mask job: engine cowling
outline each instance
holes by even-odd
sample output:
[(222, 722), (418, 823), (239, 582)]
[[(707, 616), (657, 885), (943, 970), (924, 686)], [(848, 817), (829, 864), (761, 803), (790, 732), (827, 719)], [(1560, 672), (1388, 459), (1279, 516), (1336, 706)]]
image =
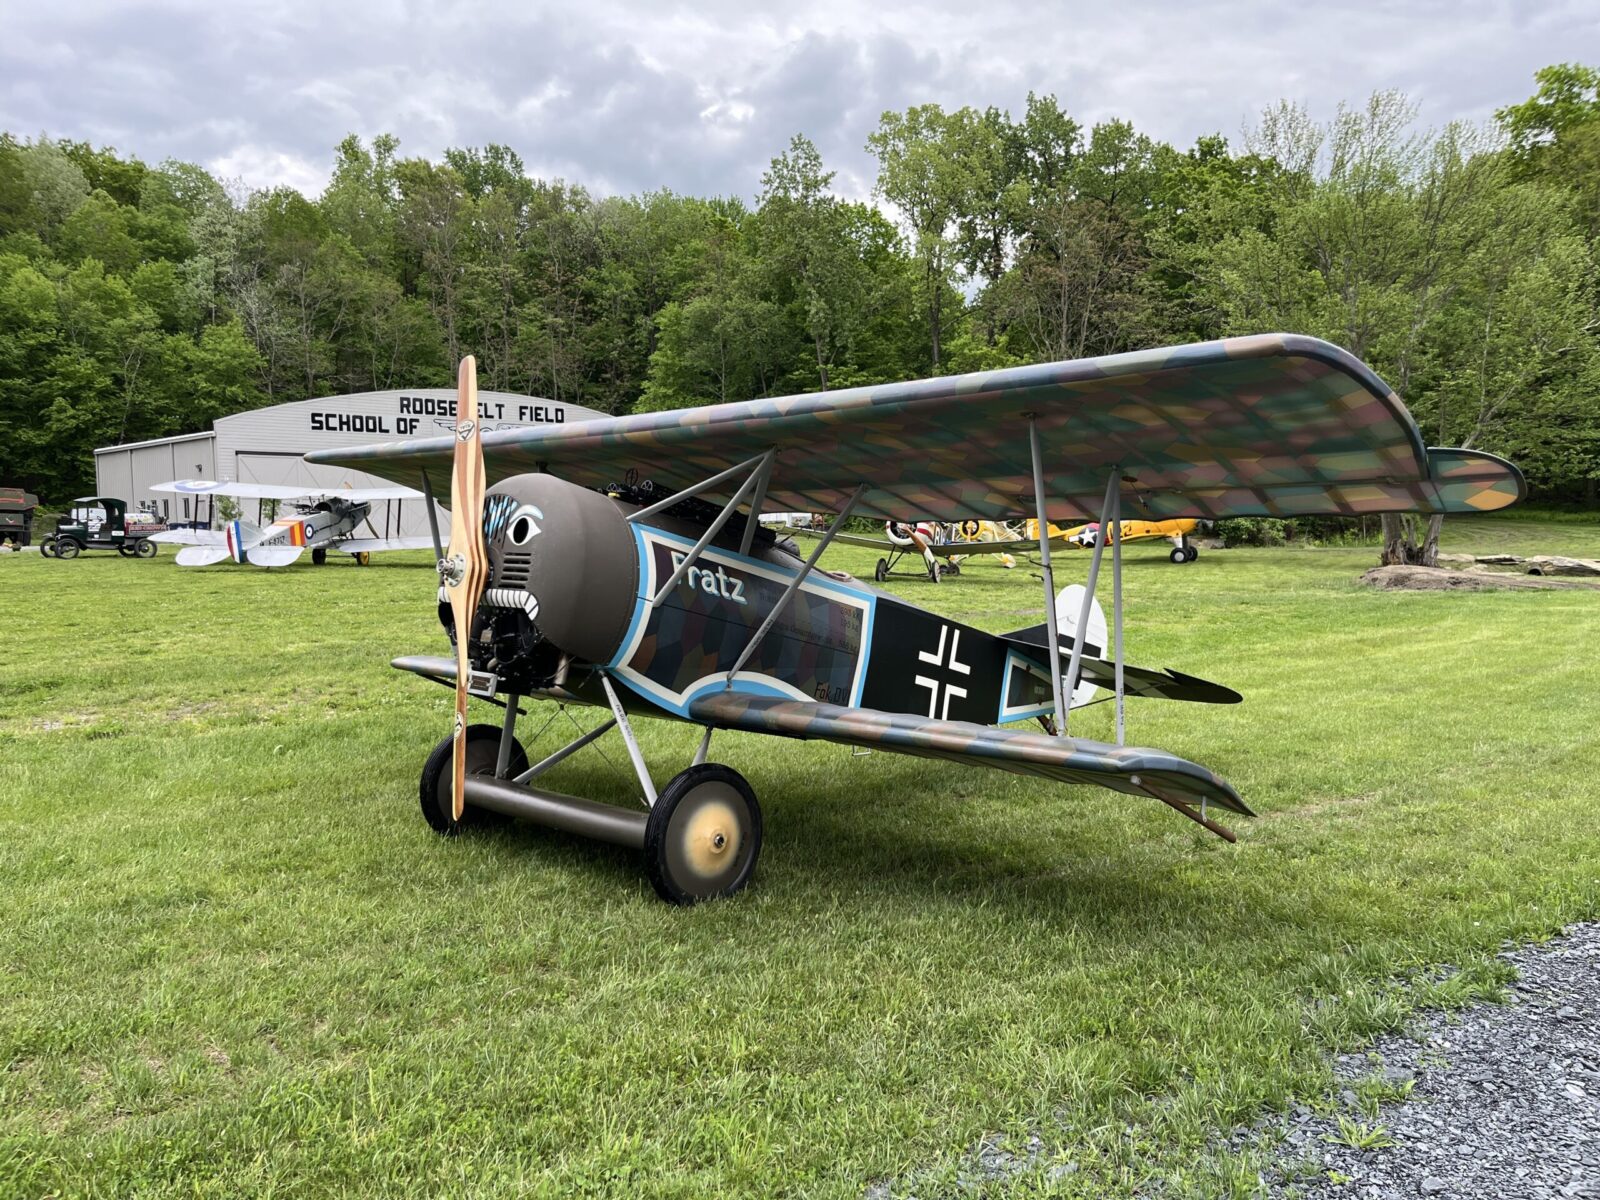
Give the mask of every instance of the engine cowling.
[(621, 645), (631, 619), (638, 587), (638, 560), (633, 533), (625, 519), (627, 507), (607, 496), (546, 474), (524, 474), (503, 481), (486, 491), (483, 525), (491, 572), (474, 627), (471, 654), (475, 667), (496, 672), (503, 679), (533, 687), (547, 685), (564, 657), (572, 663), (607, 663)]

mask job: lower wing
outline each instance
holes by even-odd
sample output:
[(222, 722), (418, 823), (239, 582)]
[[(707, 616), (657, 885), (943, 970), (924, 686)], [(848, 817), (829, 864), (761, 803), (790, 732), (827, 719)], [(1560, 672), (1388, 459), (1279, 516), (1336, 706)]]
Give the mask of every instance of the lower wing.
[(1231, 841), (1232, 835), (1193, 807), (1211, 804), (1242, 815), (1254, 815), (1228, 783), (1204, 767), (1159, 750), (1115, 745), (1002, 728), (827, 704), (755, 696), (725, 691), (705, 695), (689, 704), (690, 719), (710, 726), (805, 739), (821, 739), (848, 745), (949, 760), (1076, 784), (1095, 784), (1121, 793), (1155, 797)]
[(407, 536), (405, 537), (373, 538), (355, 538), (338, 541), (328, 548), (352, 554), (391, 551), (433, 549), (432, 537), (420, 536)]

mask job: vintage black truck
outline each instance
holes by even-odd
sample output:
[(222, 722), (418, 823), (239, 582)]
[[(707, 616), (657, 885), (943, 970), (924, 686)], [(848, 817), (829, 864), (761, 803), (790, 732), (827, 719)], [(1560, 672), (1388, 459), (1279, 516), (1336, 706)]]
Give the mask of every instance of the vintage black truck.
[(26, 546), (31, 544), (34, 513), (38, 505), (38, 497), (17, 488), (0, 488), (0, 544), (9, 543), (16, 546)]

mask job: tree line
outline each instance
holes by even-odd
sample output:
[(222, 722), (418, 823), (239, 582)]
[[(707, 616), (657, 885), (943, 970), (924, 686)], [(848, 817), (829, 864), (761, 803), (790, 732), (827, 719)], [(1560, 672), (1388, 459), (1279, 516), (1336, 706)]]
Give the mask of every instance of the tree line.
[(1422, 129), (1406, 96), (1383, 92), (1321, 124), (1288, 102), (1267, 110), (1237, 146), (1211, 135), (1181, 150), (1115, 120), (1085, 128), (1051, 96), (1029, 95), (1023, 113), (923, 105), (885, 114), (865, 144), (879, 166), (872, 204), (841, 199), (815, 145), (798, 135), (772, 160), (755, 201), (658, 193), (602, 197), (560, 180), (532, 179), (510, 147), (451, 148), (440, 161), (402, 157), (395, 137), (342, 141), (327, 188), (313, 200), (288, 187), (248, 192), (186, 162), (161, 163), (50, 136), (0, 138), (0, 480), (59, 502), (93, 486), (93, 447), (202, 429), (219, 416), (263, 405), (349, 391), (450, 384), (460, 354), (477, 354), (483, 385), (623, 413), (953, 373), (1269, 330), (1305, 332), (1340, 344), (1372, 364), (1417, 415), (1431, 444), (1476, 446), (1513, 457), (1543, 499), (1593, 502), (1600, 473), (1600, 70), (1567, 64), (1538, 71), (1534, 96), (1501, 109), (1493, 125)]

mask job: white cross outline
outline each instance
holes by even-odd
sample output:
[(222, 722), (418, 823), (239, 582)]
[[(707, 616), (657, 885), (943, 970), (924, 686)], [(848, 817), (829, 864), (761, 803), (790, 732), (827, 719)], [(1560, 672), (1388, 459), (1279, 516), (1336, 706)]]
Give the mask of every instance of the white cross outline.
[[(942, 624), (937, 649), (933, 653), (918, 651), (918, 661), (946, 668), (966, 677), (971, 674), (971, 666), (958, 661), (957, 656), (961, 629)], [(929, 718), (947, 720), (952, 697), (966, 698), (967, 690), (952, 683), (945, 683), (928, 676), (916, 675), (914, 679), (915, 686), (929, 688), (930, 696), (928, 714)], [(949, 660), (945, 661), (946, 634), (953, 634), (949, 639)], [(942, 709), (939, 702), (941, 690), (943, 694)]]

